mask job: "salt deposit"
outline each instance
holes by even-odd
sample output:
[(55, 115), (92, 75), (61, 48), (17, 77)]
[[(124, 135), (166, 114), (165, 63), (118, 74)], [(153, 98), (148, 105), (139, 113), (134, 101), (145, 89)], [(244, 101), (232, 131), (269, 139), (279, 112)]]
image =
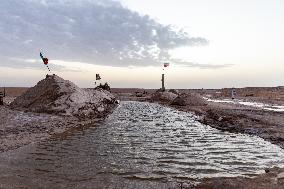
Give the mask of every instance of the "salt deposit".
[(276, 105), (271, 105), (259, 102), (251, 102), (235, 99), (234, 100), (228, 99), (223, 99), (219, 100), (217, 99), (203, 98), (209, 102), (225, 103), (238, 104), (242, 105), (249, 106), (266, 110), (278, 112), (284, 112), (284, 106)]
[(207, 105), (206, 99), (205, 101), (200, 95), (193, 93), (189, 93), (187, 94), (183, 94), (174, 99), (172, 103), (170, 104), (174, 105), (185, 106), (187, 105), (192, 106), (203, 106)]
[(101, 117), (115, 106), (115, 98), (110, 92), (100, 89), (96, 90), (88, 89), (82, 89), (77, 86), (73, 83), (67, 80), (65, 80), (56, 75), (47, 75), (46, 78), (38, 82), (37, 85), (27, 90), (24, 94), (17, 98), (11, 103), (11, 107), (17, 109), (22, 109), (34, 112), (50, 113), (64, 115), (75, 116), (80, 118), (84, 118)]

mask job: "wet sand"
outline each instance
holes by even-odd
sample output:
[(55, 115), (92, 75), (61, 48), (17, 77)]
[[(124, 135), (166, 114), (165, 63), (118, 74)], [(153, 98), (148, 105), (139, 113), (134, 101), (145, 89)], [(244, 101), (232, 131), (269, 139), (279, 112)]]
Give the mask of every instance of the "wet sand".
[(96, 119), (87, 121), (79, 121), (73, 117), (66, 117), (53, 115), (49, 114), (35, 113), (20, 111), (11, 109), (7, 106), (0, 106), (0, 121), (1, 119), (0, 128), (0, 136), (1, 134), (0, 143), (0, 152), (12, 150), (26, 145), (31, 143), (35, 143), (48, 138), (56, 134), (63, 133), (73, 128), (86, 127), (91, 124), (92, 124), (100, 119)]

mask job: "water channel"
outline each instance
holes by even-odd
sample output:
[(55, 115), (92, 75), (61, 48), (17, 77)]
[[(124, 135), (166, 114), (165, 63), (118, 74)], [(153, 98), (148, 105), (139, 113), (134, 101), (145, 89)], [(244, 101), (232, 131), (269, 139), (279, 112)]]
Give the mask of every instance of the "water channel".
[(122, 102), (118, 108), (105, 120), (93, 127), (86, 129), (79, 129), (64, 137), (55, 137), (37, 144), (32, 144), (17, 150), (0, 154), (0, 188), (103, 188), (173, 188), (180, 182), (197, 182), (201, 179), (207, 177), (232, 176), (251, 176), (261, 172), (267, 167), (284, 166), (284, 150), (260, 138), (241, 134), (234, 134), (220, 131), (198, 122), (196, 116), (192, 114), (178, 111), (155, 104), (140, 102)]

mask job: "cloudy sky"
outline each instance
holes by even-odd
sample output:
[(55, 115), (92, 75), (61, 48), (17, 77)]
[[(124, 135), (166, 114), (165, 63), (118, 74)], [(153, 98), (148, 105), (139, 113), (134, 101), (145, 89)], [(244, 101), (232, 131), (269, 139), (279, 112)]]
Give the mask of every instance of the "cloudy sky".
[(40, 50), (49, 58), (52, 72), (72, 81), (82, 87), (90, 87), (94, 86), (95, 73), (99, 73), (103, 79), (102, 82), (109, 82), (112, 87), (130, 87), (159, 88), (163, 62), (170, 62), (170, 67), (165, 70), (166, 76), (166, 87), (171, 88), (211, 88), (257, 86), (275, 86), (284, 85), (284, 55), (283, 51), (284, 37), (284, 2), (280, 0), (173, 0), (76, 0), (10, 0), (1, 2), (0, 7), (0, 85), (13, 86), (33, 86), (49, 72), (41, 62), (39, 55)]

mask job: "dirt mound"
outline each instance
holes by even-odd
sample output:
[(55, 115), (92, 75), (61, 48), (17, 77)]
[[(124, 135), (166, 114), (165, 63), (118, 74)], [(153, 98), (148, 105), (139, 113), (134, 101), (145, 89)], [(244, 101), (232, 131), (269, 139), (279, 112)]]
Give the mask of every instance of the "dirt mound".
[(176, 89), (170, 89), (169, 92), (179, 95), (179, 91)]
[(176, 98), (177, 98), (178, 95), (171, 92), (156, 92), (152, 94), (151, 99), (154, 101), (160, 101), (167, 102), (171, 102)]
[(207, 101), (200, 96), (200, 95), (193, 93), (187, 93), (189, 94), (184, 94), (180, 95), (173, 100), (171, 104), (171, 105), (186, 106), (186, 105), (193, 106), (203, 106), (207, 105)]
[(37, 85), (29, 89), (22, 95), (17, 98), (11, 103), (11, 107), (16, 109), (20, 109), (29, 111), (43, 113), (50, 113), (64, 115), (70, 115), (82, 118), (100, 117), (109, 111), (113, 107), (115, 106), (115, 97), (109, 92), (104, 90), (100, 90), (82, 89), (77, 86), (73, 83), (67, 80), (65, 80), (55, 75), (47, 75), (46, 78), (38, 82)]

